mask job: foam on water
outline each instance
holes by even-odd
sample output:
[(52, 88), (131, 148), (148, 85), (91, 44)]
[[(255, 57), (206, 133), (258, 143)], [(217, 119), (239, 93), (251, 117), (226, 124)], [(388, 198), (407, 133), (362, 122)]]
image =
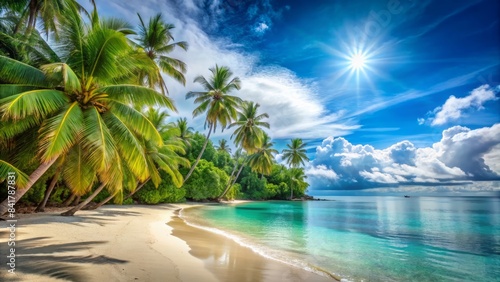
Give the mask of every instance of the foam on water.
[[(343, 278), (342, 279), (337, 275), (320, 268), (320, 267), (309, 264), (306, 262), (296, 258), (291, 258), (292, 255), (279, 250), (273, 249), (237, 235), (214, 227), (205, 226), (190, 222), (183, 214), (184, 209), (179, 210), (179, 216), (189, 226), (207, 231), (223, 236), (235, 242), (241, 246), (251, 249), (254, 252), (266, 258), (295, 267), (300, 268), (307, 271), (312, 272), (325, 277), (329, 277), (344, 282), (350, 282), (350, 280)], [(195, 206), (190, 208), (196, 208)]]
[(405, 281), (412, 280), (425, 281), (448, 280), (495, 281), (496, 277), (500, 277), (500, 210), (500, 199), (496, 198), (438, 197), (414, 197), (407, 199), (400, 197), (341, 197), (333, 201), (291, 202), (257, 202), (234, 205), (211, 205), (182, 211), (181, 216), (189, 225), (222, 235), (265, 257), (325, 276), (342, 277), (357, 281)]

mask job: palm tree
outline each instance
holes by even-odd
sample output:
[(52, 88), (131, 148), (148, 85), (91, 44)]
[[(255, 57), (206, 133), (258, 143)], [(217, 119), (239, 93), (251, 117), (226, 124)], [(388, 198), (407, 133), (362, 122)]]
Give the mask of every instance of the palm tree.
[(233, 89), (240, 90), (240, 79), (237, 77), (231, 79), (232, 73), (229, 68), (224, 66), (220, 67), (216, 65), (215, 68), (210, 69), (212, 76), (209, 81), (202, 76), (195, 77), (194, 81), (199, 83), (205, 88), (206, 92), (188, 92), (185, 99), (195, 98), (194, 102), (200, 104), (193, 112), (193, 118), (206, 112), (205, 126), (209, 127), (207, 136), (203, 146), (195, 162), (186, 176), (184, 182), (190, 177), (203, 154), (209, 141), (210, 134), (216, 130), (218, 123), (224, 129), (237, 117), (237, 109), (242, 102), (241, 98), (229, 95)]
[[(190, 166), (190, 162), (180, 155), (185, 153), (183, 142), (177, 138), (178, 130), (173, 124), (166, 124), (167, 113), (151, 107), (147, 110), (146, 115), (156, 128), (161, 135), (164, 142), (161, 146), (147, 140), (142, 140), (147, 161), (147, 166), (150, 176), (146, 180), (141, 183), (137, 183), (134, 178), (134, 182), (130, 187), (130, 193), (123, 199), (128, 199), (143, 187), (149, 180), (153, 181), (155, 188), (162, 181), (159, 170), (165, 171), (170, 177), (173, 184), (178, 187), (182, 186), (183, 178), (179, 171), (179, 166)], [(105, 204), (116, 195), (110, 194), (108, 197), (96, 205), (88, 208), (95, 209)]]
[[(62, 163), (60, 163), (57, 168), (55, 173), (52, 177), (52, 179), (50, 183), (45, 192), (44, 199), (40, 202), (35, 210), (35, 212), (44, 212), (44, 209), (50, 197), (52, 192), (56, 185), (60, 177), (63, 168)], [(64, 158), (60, 158), (60, 162), (64, 162)]]
[(231, 153), (231, 149), (227, 143), (227, 140), (225, 139), (220, 139), (218, 142), (218, 146), (215, 146), (216, 150), (220, 152), (224, 152), (229, 154)]
[[(145, 115), (135, 109), (131, 105), (141, 107), (157, 105), (175, 109), (171, 100), (150, 88), (128, 84), (116, 84), (116, 78), (125, 73), (133, 71), (134, 65), (129, 56), (132, 50), (124, 33), (116, 29), (108, 28), (109, 22), (99, 20), (95, 12), (89, 24), (85, 23), (76, 9), (67, 11), (61, 26), (61, 43), (67, 47), (59, 53), (60, 62), (44, 65), (38, 69), (0, 55), (0, 76), (6, 84), (0, 85), (1, 92), (0, 107), (0, 136), (12, 138), (26, 131), (38, 131), (37, 159), (40, 165), (30, 176), (28, 183), (16, 192), (17, 199), (21, 198), (36, 181), (60, 156), (65, 156), (67, 165), (62, 172), (62, 176), (67, 186), (77, 195), (82, 195), (88, 192), (97, 180), (102, 184), (94, 191), (95, 196), (105, 187), (113, 193), (122, 189), (125, 167), (138, 179), (143, 181), (149, 177), (146, 159), (140, 137), (162, 146), (163, 140), (161, 135)], [(0, 215), (6, 211), (2, 202)], [(18, 151), (23, 149), (17, 146)]]
[(157, 65), (155, 69), (148, 68), (141, 70), (139, 74), (139, 80), (144, 81), (151, 88), (159, 87), (163, 94), (168, 93), (167, 87), (163, 79), (161, 71), (184, 85), (186, 82), (184, 75), (186, 72), (186, 64), (180, 60), (168, 56), (168, 54), (178, 47), (186, 51), (188, 47), (187, 42), (172, 42), (174, 38), (171, 33), (171, 30), (176, 27), (172, 24), (168, 24), (163, 21), (161, 12), (150, 18), (146, 25), (139, 13), (138, 16), (140, 21), (139, 30), (139, 36), (136, 38), (140, 52), (142, 52)]
[(17, 24), (21, 21), (19, 14), (9, 12), (1, 17), (0, 18), (0, 54), (16, 60), (24, 62), (36, 67), (40, 66), (40, 65), (58, 61), (58, 57), (36, 29), (26, 36), (15, 32)]
[(293, 193), (294, 186), (296, 186), (305, 183), (305, 184), (307, 188), (307, 183), (304, 182), (304, 181), (307, 177), (304, 172), (304, 169), (302, 168), (293, 167), (288, 170), (289, 175), (291, 180), (290, 187), (291, 193)]
[[(19, 12), (21, 16), (20, 20), (16, 26), (16, 34), (20, 29), (20, 28), (24, 23), (26, 27), (25, 35), (29, 35), (34, 30), (37, 24), (37, 18), (40, 18), (42, 24), (42, 28), (46, 35), (50, 32), (54, 32), (57, 36), (58, 30), (58, 22), (61, 18), (61, 16), (73, 8), (76, 8), (81, 11), (85, 11), (81, 5), (76, 0), (14, 0), (16, 1), (8, 0), (0, 0), (0, 10), (7, 9)], [(94, 0), (89, 1), (92, 3), (95, 10), (95, 4)]]
[(261, 127), (270, 128), (269, 123), (261, 121), (265, 118), (269, 118), (268, 114), (265, 113), (258, 115), (258, 109), (260, 105), (253, 102), (245, 101), (242, 106), (242, 110), (239, 114), (238, 120), (231, 124), (229, 128), (236, 126), (238, 126), (237, 128), (231, 136), (231, 138), (235, 136), (235, 144), (242, 147), (244, 149), (250, 154), (255, 152), (262, 146), (263, 138), (265, 134)]
[(178, 133), (177, 137), (183, 142), (186, 148), (189, 148), (191, 145), (191, 139), (193, 138), (194, 130), (193, 128), (188, 126), (187, 119), (185, 118), (179, 118), (174, 125), (177, 129)]
[[(234, 154), (233, 156), (234, 162), (233, 170), (232, 171), (227, 184), (223, 192), (216, 200), (220, 202), (222, 199), (224, 197), (235, 182), (239, 176), (240, 173), (245, 164), (246, 156), (243, 152), (241, 148), (238, 148)], [(236, 170), (241, 163), (241, 166), (235, 178), (233, 178), (234, 174), (235, 174)]]
[[(305, 165), (305, 161), (308, 161), (309, 159), (306, 154), (306, 150), (305, 148), (306, 144), (299, 138), (294, 138), (296, 139), (292, 139), (290, 144), (287, 144), (288, 149), (284, 149), (283, 152), (283, 157), (286, 161), (289, 166), (293, 168), (297, 168), (301, 165)], [(291, 201), (293, 198), (293, 190), (291, 187)]]
[(265, 132), (262, 139), (262, 144), (260, 148), (253, 154), (249, 156), (248, 163), (252, 170), (262, 174), (263, 175), (268, 175), (271, 173), (274, 160), (273, 154), (277, 154), (278, 152), (276, 149), (272, 148), (275, 142), (271, 142), (271, 138)]

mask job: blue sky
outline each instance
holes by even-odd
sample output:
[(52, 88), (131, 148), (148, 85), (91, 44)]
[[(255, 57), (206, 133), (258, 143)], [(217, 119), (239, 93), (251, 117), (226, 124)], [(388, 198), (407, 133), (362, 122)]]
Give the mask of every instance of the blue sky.
[[(306, 167), (312, 189), (403, 189), (440, 186), (456, 189), (498, 191), (500, 175), (500, 67), (500, 2), (495, 0), (473, 1), (425, 1), (405, 0), (359, 1), (334, 0), (324, 1), (238, 1), (234, 0), (212, 1), (121, 1), (97, 1), (101, 14), (128, 18), (133, 25), (137, 23), (136, 11), (146, 18), (160, 11), (166, 20), (176, 25), (175, 40), (186, 40), (191, 45), (187, 52), (176, 51), (172, 55), (188, 63), (187, 83), (185, 87), (170, 79), (169, 88), (179, 110), (171, 119), (181, 116), (190, 117), (195, 105), (184, 99), (185, 92), (201, 88), (192, 82), (195, 75), (209, 76), (208, 68), (216, 64), (229, 66), (242, 80), (243, 87), (236, 95), (260, 103), (263, 111), (270, 114), (271, 134), (280, 150), (290, 138), (300, 137), (306, 140), (311, 161)], [(202, 117), (191, 120), (194, 128), (203, 132)], [(215, 138), (229, 138), (231, 131), (216, 133)], [(353, 68), (353, 59), (361, 62), (359, 68)]]

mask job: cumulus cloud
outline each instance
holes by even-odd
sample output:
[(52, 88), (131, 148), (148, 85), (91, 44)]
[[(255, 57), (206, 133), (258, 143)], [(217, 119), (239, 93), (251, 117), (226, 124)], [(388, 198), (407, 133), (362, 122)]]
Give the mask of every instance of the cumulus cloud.
[[(388, 186), (411, 185), (430, 185), (430, 186), (459, 184), (464, 182), (490, 180), (500, 180), (500, 167), (496, 163), (500, 158), (500, 124), (496, 124), (490, 127), (486, 127), (473, 130), (465, 127), (455, 126), (443, 131), (441, 140), (430, 147), (418, 148), (409, 141), (403, 141), (381, 150), (368, 145), (355, 145), (341, 137), (335, 138), (331, 137), (327, 138), (317, 147), (315, 159), (309, 165), (307, 172), (312, 189), (361, 189)], [(325, 176), (335, 174), (335, 178)]]
[[(464, 116), (469, 111), (474, 109), (476, 110), (480, 110), (484, 109), (484, 104), (488, 101), (499, 99), (495, 96), (499, 88), (493, 88), (488, 85), (483, 85), (473, 90), (467, 97), (458, 98), (452, 95), (447, 99), (443, 106), (437, 107), (433, 111), (428, 113), (428, 117), (427, 121), (433, 126), (444, 125), (451, 121), (456, 120)], [(419, 124), (424, 124), (425, 120), (426, 119), (420, 118), (418, 120)]]
[(269, 26), (266, 23), (262, 22), (260, 23), (256, 26), (254, 30), (258, 33), (264, 33), (268, 28), (269, 30)]

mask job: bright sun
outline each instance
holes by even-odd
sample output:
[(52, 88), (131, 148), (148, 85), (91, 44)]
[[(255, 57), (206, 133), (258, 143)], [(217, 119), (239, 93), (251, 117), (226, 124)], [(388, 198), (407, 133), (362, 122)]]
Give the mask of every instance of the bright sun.
[(354, 54), (350, 59), (351, 68), (357, 70), (363, 69), (365, 65), (366, 61), (366, 58), (361, 54)]

